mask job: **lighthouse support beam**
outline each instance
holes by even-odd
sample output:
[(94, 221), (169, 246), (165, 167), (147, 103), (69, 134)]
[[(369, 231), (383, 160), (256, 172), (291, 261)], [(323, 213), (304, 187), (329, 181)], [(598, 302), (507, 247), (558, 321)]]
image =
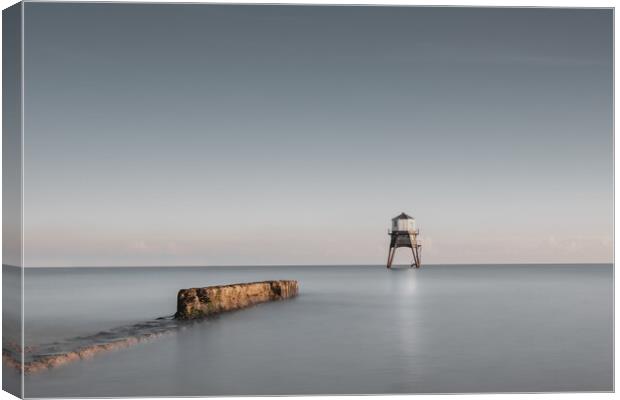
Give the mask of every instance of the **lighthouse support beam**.
[(393, 257), (395, 249), (394, 248), (390, 246), (388, 254), (387, 264), (387, 268), (390, 269), (392, 264)]
[(419, 268), (419, 261), (416, 246), (412, 244), (411, 251), (412, 249), (413, 259), (414, 262), (413, 262), (410, 267), (416, 266), (416, 268)]
[(421, 254), (422, 250), (422, 246), (421, 245), (417, 245), (418, 251), (418, 263), (417, 268), (420, 268), (421, 264), (421, 259), (422, 255)]

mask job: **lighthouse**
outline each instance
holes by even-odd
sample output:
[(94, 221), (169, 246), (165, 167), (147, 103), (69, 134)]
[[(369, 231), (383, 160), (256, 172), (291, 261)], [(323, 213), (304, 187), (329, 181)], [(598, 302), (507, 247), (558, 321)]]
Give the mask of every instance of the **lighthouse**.
[(400, 247), (406, 247), (411, 248), (413, 256), (413, 262), (410, 267), (420, 268), (421, 264), (421, 245), (419, 241), (419, 229), (417, 229), (415, 219), (404, 212), (392, 219), (392, 227), (388, 234), (390, 237), (390, 244), (387, 263), (387, 268), (390, 270), (396, 249)]

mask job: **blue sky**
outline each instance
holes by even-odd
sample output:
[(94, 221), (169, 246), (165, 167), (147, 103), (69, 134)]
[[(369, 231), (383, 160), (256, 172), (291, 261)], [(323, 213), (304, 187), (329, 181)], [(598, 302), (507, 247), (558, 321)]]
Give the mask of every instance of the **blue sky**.
[[(24, 236), (25, 266), (329, 264), (378, 264), (386, 262), (390, 218), (403, 211), (416, 216), (424, 241), (424, 263), (612, 262), (612, 11), (606, 9), (355, 7), (26, 3), (25, 16)], [(410, 261), (404, 249), (395, 262)]]

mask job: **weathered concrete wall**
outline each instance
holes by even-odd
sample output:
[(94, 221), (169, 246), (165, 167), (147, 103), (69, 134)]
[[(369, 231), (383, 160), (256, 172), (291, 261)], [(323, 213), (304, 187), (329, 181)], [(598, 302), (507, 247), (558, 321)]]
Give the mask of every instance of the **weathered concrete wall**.
[(298, 282), (294, 280), (278, 280), (274, 281), (257, 282), (195, 288), (180, 290), (177, 297), (177, 311), (174, 318), (181, 319), (195, 319), (222, 312), (234, 310), (265, 302), (284, 299), (296, 296), (298, 292)]
[[(289, 298), (298, 295), (298, 282), (291, 280), (274, 281), (258, 282), (200, 288), (184, 289), (179, 291), (177, 299), (177, 312), (174, 316), (179, 319), (193, 319), (207, 316), (211, 314), (243, 308), (259, 303)], [(166, 330), (163, 324), (155, 331), (149, 331), (112, 340), (106, 334), (106, 341), (102, 344), (93, 334), (92, 343), (64, 351), (59, 351), (51, 354), (43, 348), (43, 354), (37, 354), (34, 348), (25, 348), (24, 353), (28, 359), (22, 364), (21, 357), (22, 349), (17, 343), (9, 346), (5, 342), (2, 354), (2, 358), (4, 366), (30, 374), (57, 367), (77, 361), (91, 358), (100, 353), (125, 348), (167, 334), (174, 332), (178, 324), (174, 324), (172, 328)], [(136, 326), (128, 326), (129, 330), (133, 332)], [(54, 343), (52, 347), (57, 347), (59, 343)]]

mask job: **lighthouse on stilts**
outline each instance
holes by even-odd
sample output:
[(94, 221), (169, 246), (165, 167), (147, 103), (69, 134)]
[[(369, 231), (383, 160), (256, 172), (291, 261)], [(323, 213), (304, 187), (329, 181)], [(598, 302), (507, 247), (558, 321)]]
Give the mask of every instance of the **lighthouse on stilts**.
[(419, 235), (419, 231), (416, 227), (415, 219), (404, 213), (403, 213), (392, 219), (392, 230), (387, 232), (390, 237), (390, 244), (387, 263), (387, 268), (390, 269), (393, 261), (395, 250), (400, 247), (407, 247), (411, 248), (413, 255), (413, 262), (410, 267), (420, 268), (421, 264), (421, 244), (418, 237)]

